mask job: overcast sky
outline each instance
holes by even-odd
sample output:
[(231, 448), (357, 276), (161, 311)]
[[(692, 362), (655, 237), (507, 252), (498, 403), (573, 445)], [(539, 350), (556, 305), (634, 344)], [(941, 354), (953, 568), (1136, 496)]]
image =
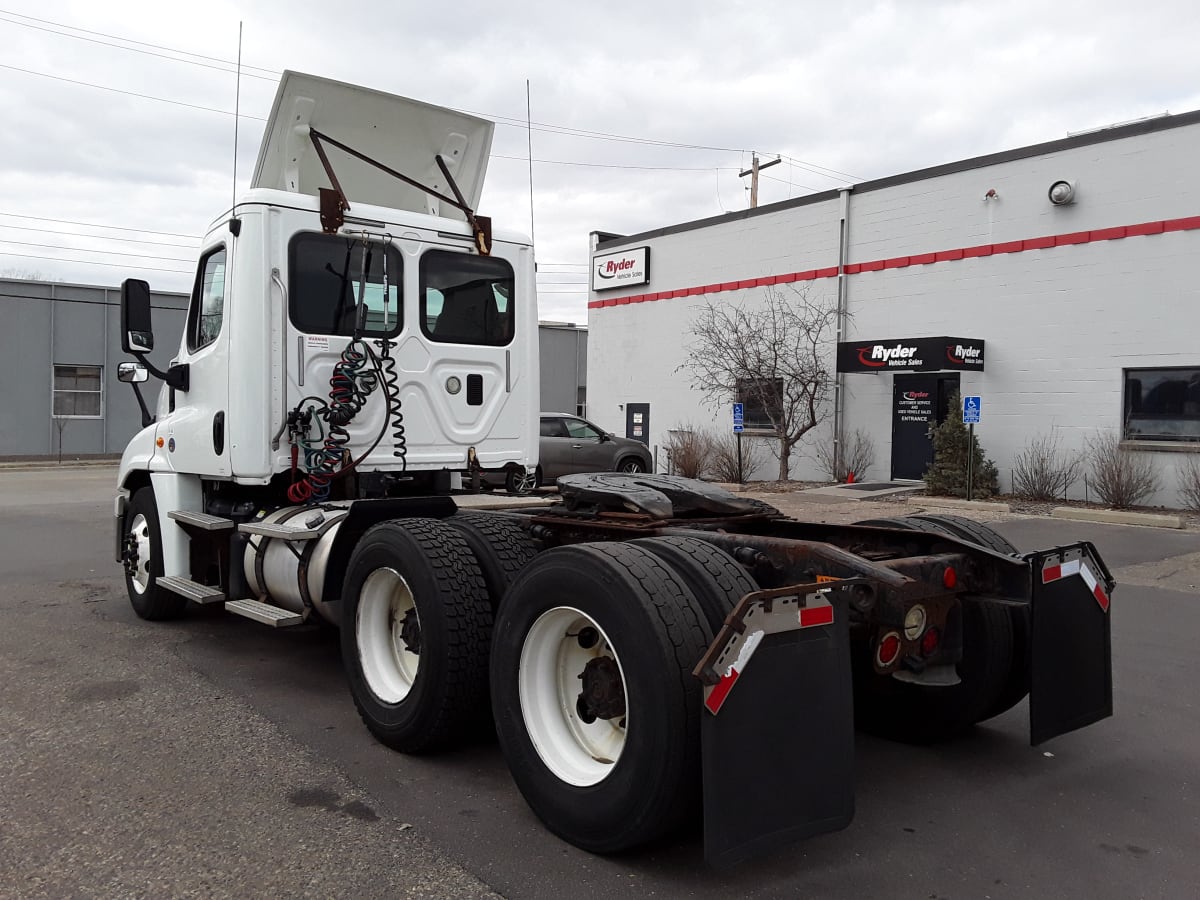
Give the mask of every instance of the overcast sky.
[(938, 2), (934, 0), (870, 3), (762, 2), (495, 2), (339, 4), (322, 0), (182, 3), (0, 0), (0, 110), (0, 272), (111, 286), (130, 276), (146, 277), (155, 288), (187, 290), (197, 237), (231, 197), (238, 24), (244, 23), (238, 182), (247, 185), (279, 74), (289, 68), (482, 114), (499, 122), (481, 208), (501, 230), (530, 231), (525, 79), (532, 93), (533, 207), (542, 319), (586, 322), (587, 235), (594, 230), (632, 233), (747, 207), (749, 180), (737, 177), (753, 154), (785, 160), (762, 174), (760, 204), (949, 161), (1026, 145), (1117, 122), (1200, 108), (1200, 6), (1193, 2)]

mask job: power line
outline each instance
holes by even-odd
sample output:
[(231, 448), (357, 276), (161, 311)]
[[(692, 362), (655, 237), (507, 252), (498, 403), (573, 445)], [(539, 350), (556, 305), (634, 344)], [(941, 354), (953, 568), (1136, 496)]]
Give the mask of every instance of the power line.
[[(533, 159), (533, 163), (586, 167), (642, 170), (671, 171), (707, 172), (713, 170), (711, 166), (700, 167), (658, 166), (594, 163), (544, 159)], [(490, 158), (526, 162), (527, 158), (496, 154), (492, 154)], [(736, 171), (736, 167), (717, 167), (729, 171)]]
[[(198, 110), (233, 116), (235, 114), (231, 111), (198, 105), (115, 88), (48, 74), (5, 64), (0, 64), (0, 68), (8, 69), (30, 75), (111, 92), (134, 97), (162, 102)], [(242, 117), (259, 121), (267, 121), (262, 117), (242, 114)]]
[(0, 216), (10, 217), (62, 224), (68, 224), (86, 227), (101, 228), (128, 232), (153, 234), (163, 236), (170, 236), (191, 239), (198, 241), (203, 236), (150, 230), (151, 229), (116, 226), (69, 220), (66, 220), (5, 212), (0, 212)]
[(191, 274), (191, 269), (174, 269), (158, 267), (132, 265), (123, 263), (107, 263), (58, 257), (53, 257), (0, 251), (0, 256), (5, 256), (21, 258), (46, 260), (64, 263), (131, 269)]
[[(205, 55), (123, 37), (90, 30), (34, 17), (6, 10), (0, 10), (2, 14), (45, 24), (120, 41), (127, 43), (163, 50), (174, 53), (231, 65), (235, 65), (234, 61)], [(279, 76), (282, 72), (246, 64), (244, 67)]]
[[(49, 33), (175, 61), (194, 64), (219, 71), (232, 73), (237, 70), (176, 58), (180, 56), (189, 56), (195, 59), (235, 66), (235, 61), (91, 30), (0, 9), (0, 14), (29, 21), (20, 22), (2, 18), (0, 20), (23, 27), (33, 28)], [(663, 140), (576, 128), (548, 123), (535, 123), (507, 116), (459, 110), (468, 114), (489, 118), (500, 125), (524, 129), (531, 127), (564, 136), (662, 146), (671, 148), (744, 153), (747, 148), (730, 148)], [(782, 154), (776, 153), (794, 164), (824, 177), (844, 177), (853, 180), (862, 180), (858, 176)], [(243, 74), (268, 81), (277, 80), (283, 72), (243, 63)], [(39, 23), (138, 46), (128, 47), (31, 25), (30, 21)], [(178, 55), (169, 56), (138, 49), (138, 47), (149, 47)], [(268, 75), (257, 75), (244, 69), (253, 69)]]
[(183, 262), (191, 262), (191, 258), (180, 258), (161, 256), (153, 254), (125, 253), (103, 249), (93, 249), (53, 244), (19, 241), (6, 238), (0, 238), (0, 243), (39, 248), (69, 250), (77, 252), (102, 253), (106, 255)]
[[(165, 54), (109, 42), (97, 39), (55, 30), (26, 22), (16, 21), (3, 16), (8, 15), (16, 15), (0, 9), (0, 21), (19, 26), (77, 40), (142, 54), (167, 60), (201, 67), (231, 74), (235, 74), (235, 70), (195, 60), (183, 59)], [(267, 81), (277, 81), (277, 78), (244, 72), (243, 75)], [(71, 26), (58, 25), (58, 27), (71, 28)], [(125, 40), (120, 37), (115, 40)]]
[(8, 229), (50, 234), (62, 236), (76, 236), (99, 240), (152, 245), (184, 249), (191, 249), (193, 245), (186, 245), (174, 243), (114, 236), (98, 235), (82, 232), (66, 231), (0, 223), (0, 229)]

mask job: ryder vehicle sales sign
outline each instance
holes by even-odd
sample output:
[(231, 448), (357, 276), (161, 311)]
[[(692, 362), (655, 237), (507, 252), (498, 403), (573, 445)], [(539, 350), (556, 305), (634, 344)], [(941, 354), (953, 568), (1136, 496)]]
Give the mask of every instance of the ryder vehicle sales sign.
[(984, 367), (984, 340), (953, 337), (922, 337), (842, 342), (837, 345), (837, 372), (881, 372), (982, 371)]
[(597, 291), (641, 285), (649, 283), (649, 247), (641, 247), (593, 257), (591, 286), (593, 291)]

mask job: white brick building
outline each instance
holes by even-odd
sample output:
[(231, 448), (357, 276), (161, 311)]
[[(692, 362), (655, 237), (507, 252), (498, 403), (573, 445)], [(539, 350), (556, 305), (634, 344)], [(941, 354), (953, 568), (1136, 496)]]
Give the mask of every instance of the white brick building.
[[(877, 452), (872, 478), (913, 477), (913, 454), (927, 453), (898, 422), (901, 394), (909, 388), (982, 396), (984, 416), (976, 432), (1001, 471), (1001, 489), (1009, 490), (1013, 457), (1030, 438), (1056, 430), (1066, 446), (1082, 453), (1086, 438), (1100, 429), (1118, 429), (1131, 446), (1153, 455), (1163, 486), (1148, 502), (1177, 505), (1176, 467), (1200, 447), (1200, 372), (1200, 176), (1200, 111), (1145, 121), (855, 185), (848, 188), (631, 236), (593, 234), (593, 289), (589, 296), (589, 417), (632, 437), (631, 403), (642, 414), (643, 435), (653, 447), (664, 444), (668, 430), (685, 422), (729, 430), (733, 398), (718, 410), (705, 405), (682, 371), (692, 316), (706, 302), (754, 303), (770, 285), (804, 289), (846, 309), (843, 340), (858, 349), (950, 335), (985, 342), (983, 370), (951, 371), (954, 364), (926, 362), (938, 374), (895, 374), (895, 369), (840, 374), (842, 435), (861, 428), (872, 436)], [(645, 247), (645, 275), (633, 264), (616, 279), (594, 271), (608, 261), (637, 258)], [(810, 450), (793, 458), (793, 478), (820, 478)], [(1052, 203), (1049, 190), (1060, 180), (1074, 188), (1070, 202)], [(770, 463), (758, 475), (772, 477)]]

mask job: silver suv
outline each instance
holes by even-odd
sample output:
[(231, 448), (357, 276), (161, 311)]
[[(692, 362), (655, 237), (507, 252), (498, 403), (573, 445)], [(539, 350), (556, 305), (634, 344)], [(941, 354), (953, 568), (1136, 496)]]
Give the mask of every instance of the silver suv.
[(540, 423), (539, 465), (532, 476), (520, 470), (509, 470), (505, 477), (505, 487), (510, 493), (521, 494), (527, 493), (544, 483), (552, 482), (562, 475), (589, 472), (618, 471), (632, 473), (653, 471), (653, 461), (649, 449), (639, 441), (616, 436), (577, 416), (563, 413), (542, 413)]

